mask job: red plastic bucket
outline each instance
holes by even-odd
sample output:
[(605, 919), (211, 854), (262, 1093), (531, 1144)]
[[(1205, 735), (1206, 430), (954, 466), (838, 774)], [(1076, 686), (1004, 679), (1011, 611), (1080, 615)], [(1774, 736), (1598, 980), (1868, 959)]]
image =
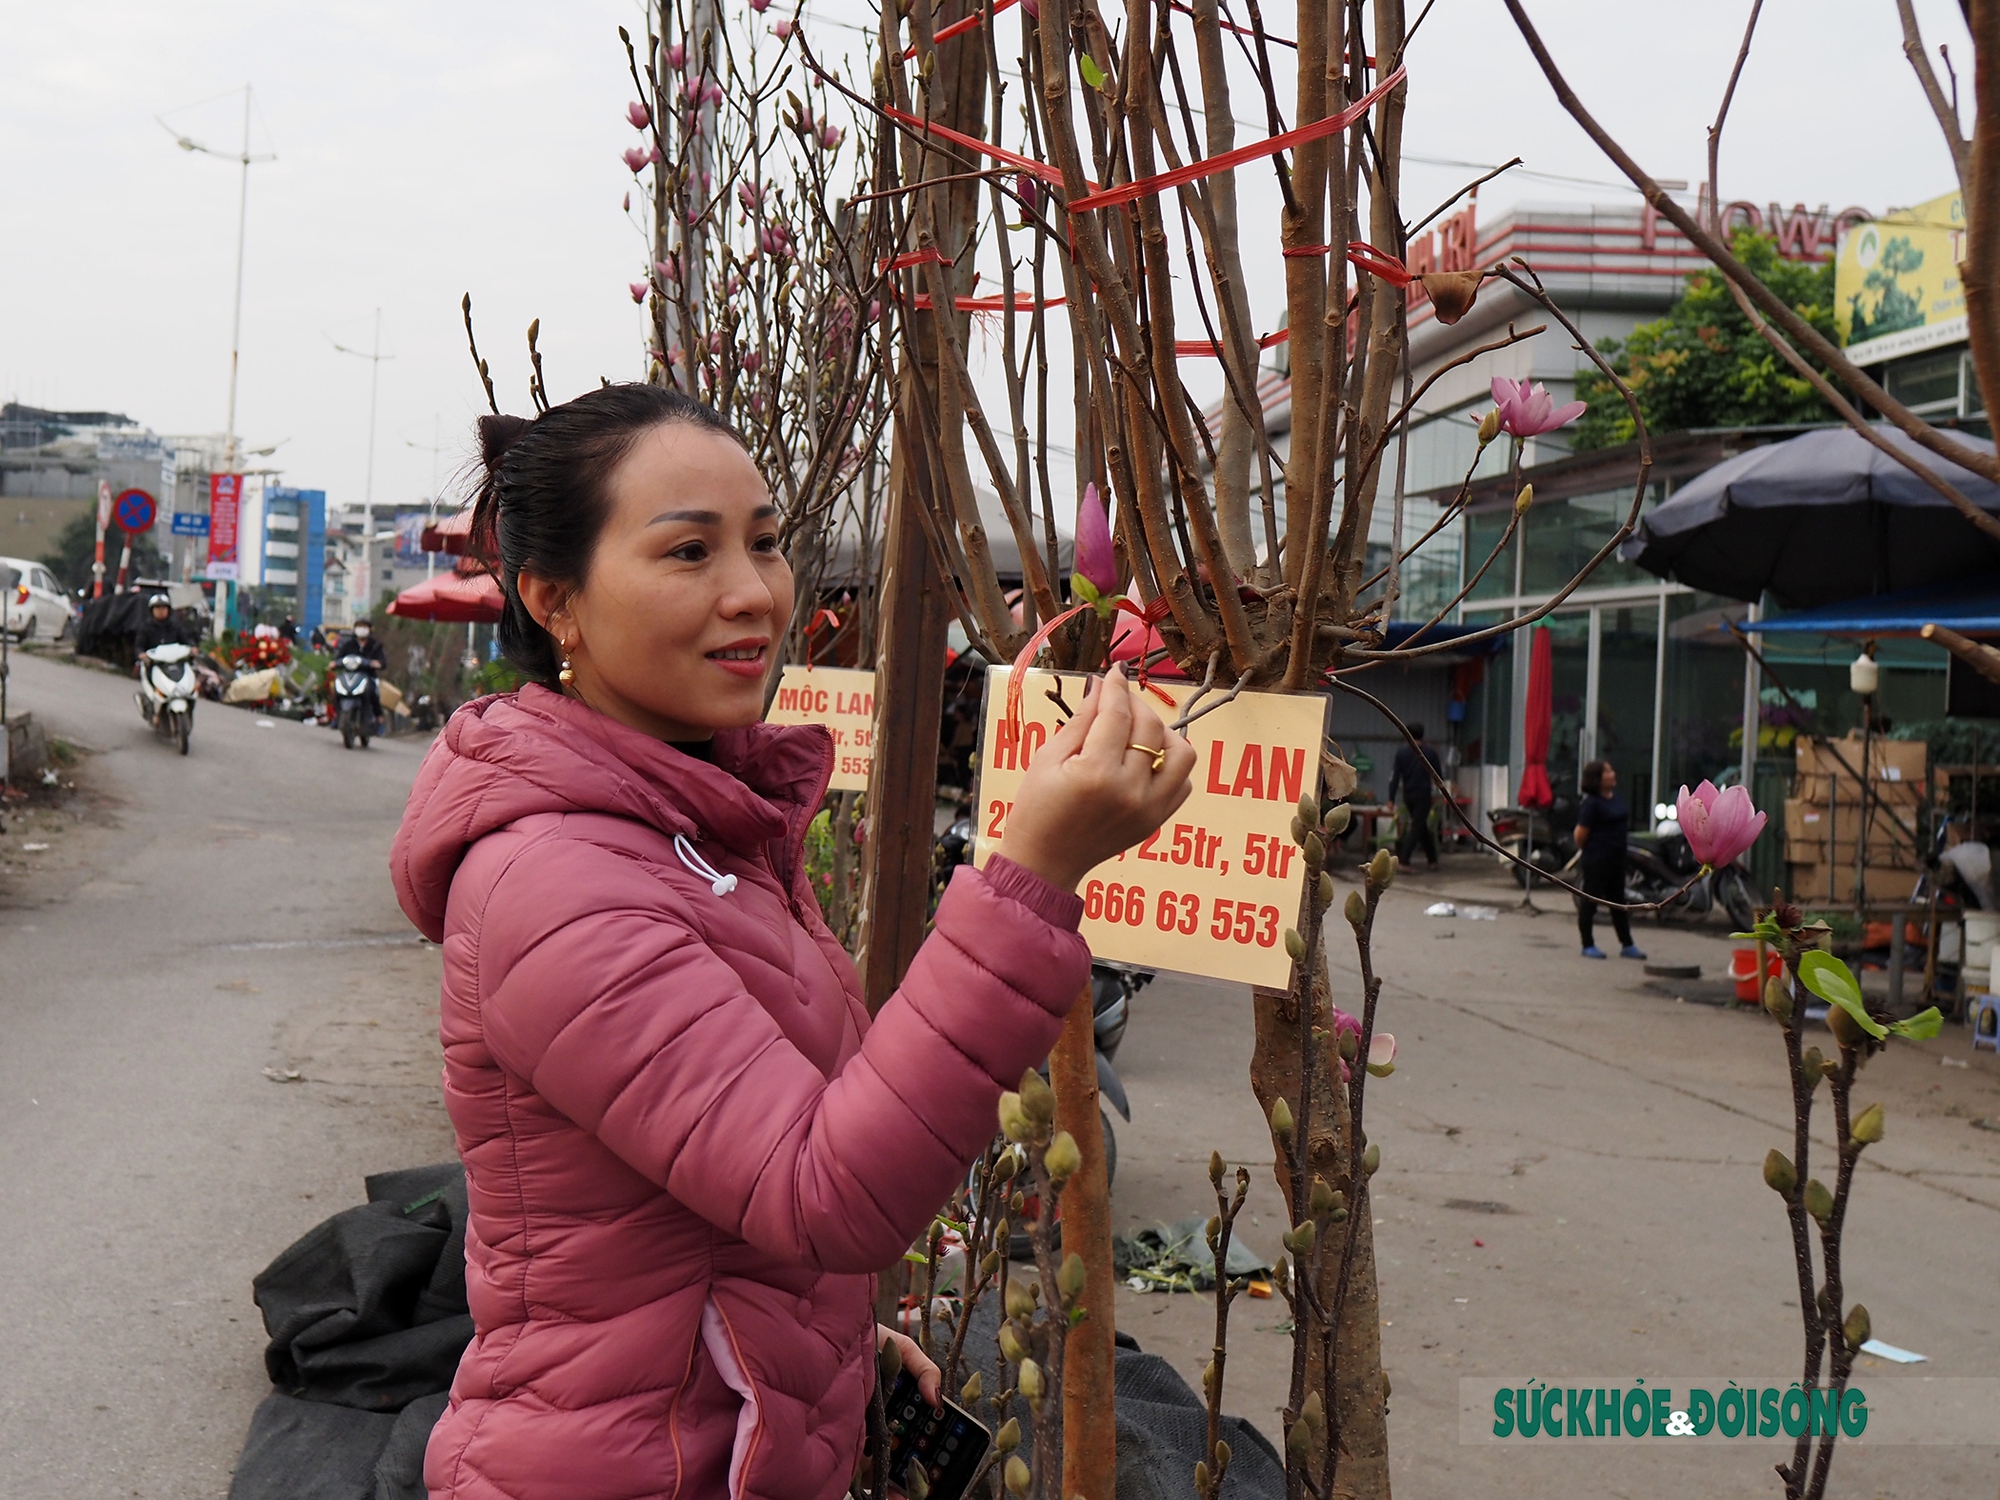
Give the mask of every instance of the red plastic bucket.
[[(1761, 998), (1762, 987), (1756, 969), (1757, 954), (1755, 948), (1737, 948), (1732, 950), (1732, 960), (1728, 976), (1735, 983), (1737, 999), (1746, 1003), (1757, 1003)], [(1783, 971), (1783, 960), (1777, 953), (1770, 953), (1767, 958), (1765, 975), (1781, 975)]]

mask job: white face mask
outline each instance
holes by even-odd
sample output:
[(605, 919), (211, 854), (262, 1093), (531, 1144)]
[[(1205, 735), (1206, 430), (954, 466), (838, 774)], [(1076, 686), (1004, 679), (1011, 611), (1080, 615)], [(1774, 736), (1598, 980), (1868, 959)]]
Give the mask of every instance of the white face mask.
[(366, 626), (358, 626), (355, 631), (357, 639), (365, 641), (370, 638), (371, 634), (370, 628)]

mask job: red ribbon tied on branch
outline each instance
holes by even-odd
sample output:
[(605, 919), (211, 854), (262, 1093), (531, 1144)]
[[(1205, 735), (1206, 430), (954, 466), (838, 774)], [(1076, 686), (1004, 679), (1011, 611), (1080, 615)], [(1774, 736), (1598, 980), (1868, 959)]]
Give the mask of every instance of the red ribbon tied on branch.
[(1379, 99), (1406, 78), (1406, 66), (1399, 66), (1364, 96), (1340, 112), (1273, 137), (1209, 157), (1139, 181), (1112, 186), (1071, 202), (1068, 207), (1071, 213), (1112, 206), (1157, 193), (1275, 153), (1286, 148), (1336, 134), (1358, 121)]

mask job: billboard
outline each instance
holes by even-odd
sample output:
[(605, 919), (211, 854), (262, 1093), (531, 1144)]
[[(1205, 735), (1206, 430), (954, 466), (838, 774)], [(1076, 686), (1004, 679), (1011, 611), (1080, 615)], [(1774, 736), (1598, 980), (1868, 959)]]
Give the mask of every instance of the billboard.
[(395, 536), (394, 567), (425, 569), (428, 558), (422, 547), (422, 532), (430, 520), (431, 511), (400, 509), (395, 513)]
[(1957, 267), (1965, 252), (1966, 221), (1962, 193), (1953, 192), (1914, 207), (1851, 226), (1836, 255), (1835, 308), (1837, 332), (1851, 359), (1863, 365), (1965, 339), (1966, 331), (1965, 299)]
[(219, 580), (235, 580), (239, 574), (238, 527), (242, 489), (242, 475), (217, 473), (209, 476), (210, 500), (208, 550), (206, 577)]

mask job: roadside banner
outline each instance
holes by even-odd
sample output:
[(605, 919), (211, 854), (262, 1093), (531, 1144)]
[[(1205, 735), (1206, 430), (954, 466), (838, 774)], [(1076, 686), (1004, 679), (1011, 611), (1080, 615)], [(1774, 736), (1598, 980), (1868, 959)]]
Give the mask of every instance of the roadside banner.
[(1855, 363), (1866, 365), (1966, 339), (1966, 298), (1957, 267), (1965, 254), (1967, 223), (1962, 193), (1953, 192), (1874, 221), (1856, 222), (1841, 239), (1835, 260), (1835, 323), (1839, 340)]
[[(1193, 794), (1158, 833), (1089, 872), (1079, 889), (1086, 907), (1081, 931), (1096, 958), (1271, 988), (1288, 986), (1291, 967), (1282, 932), (1297, 922), (1303, 859), (1289, 832), (1300, 794), (1316, 791), (1329, 702), (1322, 696), (1245, 693), (1192, 722), (1186, 735), (1197, 753)], [(1048, 694), (1057, 685), (1070, 710), (1081, 706), (1087, 682), (1083, 675), (1032, 670), (1024, 687), (1019, 732), (1010, 732), (1005, 713), (1010, 667), (989, 668), (977, 795), (975, 864), (1005, 851), (1006, 818), (1033, 756), (1069, 717)], [(1181, 683), (1129, 688), (1138, 704), (1170, 723), (1195, 688)]]
[(238, 524), (242, 490), (242, 475), (217, 473), (210, 475), (210, 523), (206, 577), (217, 580), (234, 580), (239, 576)]
[(836, 791), (866, 791), (872, 760), (875, 673), (865, 670), (786, 665), (766, 722), (785, 725), (820, 724), (827, 726), (834, 740), (835, 760), (830, 789)]

